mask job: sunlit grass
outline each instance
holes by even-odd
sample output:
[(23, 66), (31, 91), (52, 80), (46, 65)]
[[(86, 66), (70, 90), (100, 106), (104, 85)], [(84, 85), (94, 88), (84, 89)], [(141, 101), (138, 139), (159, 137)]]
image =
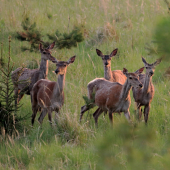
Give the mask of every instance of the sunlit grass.
[[(18, 0), (8, 1), (0, 0), (0, 42), (3, 42), (3, 53), (8, 54), (8, 36), (12, 34), (11, 51), (11, 59), (14, 63), (14, 69), (23, 65), (28, 66), (32, 60), (40, 62), (40, 54), (37, 48), (37, 53), (30, 53), (29, 51), (21, 52), (21, 46), (29, 44), (26, 42), (20, 42), (14, 38), (14, 33), (22, 30), (21, 23), (24, 14), (27, 13), (32, 22), (36, 22), (38, 28), (44, 36), (42, 40), (47, 40), (46, 34), (54, 33), (57, 29), (61, 32), (69, 32), (76, 23), (84, 23), (87, 30), (87, 38), (75, 48), (58, 50), (53, 49), (52, 55), (58, 59), (65, 61), (76, 54), (75, 62), (67, 68), (65, 88), (65, 102), (57, 123), (54, 122), (54, 112), (53, 115), (53, 127), (51, 127), (46, 116), (41, 127), (38, 122), (39, 112), (37, 115), (34, 127), (31, 127), (31, 117), (32, 113), (30, 96), (25, 95), (21, 101), (22, 106), (17, 114), (22, 115), (30, 114), (30, 118), (23, 123), (24, 130), (20, 131), (18, 136), (8, 137), (0, 136), (0, 169), (88, 169), (119, 169), (169, 169), (169, 156), (170, 108), (170, 92), (169, 88), (170, 84), (169, 80), (165, 78), (164, 73), (169, 64), (168, 62), (164, 61), (156, 68), (153, 78), (153, 82), (155, 87), (155, 96), (151, 104), (148, 126), (145, 127), (144, 121), (138, 122), (135, 117), (134, 108), (134, 101), (131, 93), (132, 103), (130, 109), (132, 123), (128, 125), (124, 115), (114, 114), (114, 120), (113, 127), (111, 127), (108, 116), (103, 114), (99, 118), (98, 128), (96, 129), (92, 114), (97, 107), (84, 114), (81, 124), (79, 122), (80, 109), (84, 102), (82, 96), (87, 94), (87, 83), (95, 78), (104, 76), (103, 64), (101, 58), (96, 55), (96, 48), (100, 49), (104, 54), (110, 54), (113, 49), (118, 48), (118, 54), (111, 60), (112, 70), (127, 68), (129, 72), (133, 72), (144, 66), (140, 56), (143, 56), (150, 63), (155, 62), (160, 56), (157, 54), (150, 54), (147, 47), (152, 47), (156, 48), (153, 43), (153, 35), (157, 22), (158, 18), (168, 16), (168, 9), (164, 1), (160, 0), (155, 1), (151, 0), (143, 1), (126, 0), (122, 1), (108, 0), (65, 1), (61, 0), (37, 1), (26, 1)], [(49, 62), (49, 72), (48, 79), (54, 81), (58, 80), (56, 76), (53, 72), (56, 68), (55, 64)]]

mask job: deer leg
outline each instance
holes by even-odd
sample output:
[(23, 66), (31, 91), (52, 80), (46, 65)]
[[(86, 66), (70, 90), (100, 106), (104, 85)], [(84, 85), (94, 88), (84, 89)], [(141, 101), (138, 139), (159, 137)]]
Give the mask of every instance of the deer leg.
[(43, 109), (38, 119), (39, 123), (42, 124), (43, 120), (47, 113), (47, 109)]
[(32, 121), (31, 119), (32, 126), (33, 126), (35, 119), (38, 109), (38, 107), (36, 106), (34, 107), (32, 107), (33, 114), (32, 115)]
[(150, 109), (150, 105), (146, 105), (144, 109), (144, 118), (146, 125), (147, 123)]
[(89, 106), (85, 105), (81, 107), (80, 119), (80, 123), (84, 113), (88, 110), (89, 110), (95, 106), (96, 105), (91, 105)]
[(18, 104), (24, 95), (24, 92), (25, 91), (21, 90), (18, 95), (17, 102)]
[(141, 107), (142, 106), (138, 107), (138, 116), (139, 120), (140, 120), (142, 116), (142, 112)]
[(109, 118), (112, 125), (113, 123), (113, 115), (112, 111), (109, 110)]
[(101, 108), (99, 108), (93, 113), (93, 117), (95, 121), (95, 124), (97, 127), (98, 123), (98, 118), (103, 111)]
[(107, 115), (107, 111), (104, 111), (104, 116)]
[(129, 123), (130, 121), (130, 114), (129, 109), (126, 113), (125, 111), (124, 114), (126, 118), (128, 121)]
[(32, 104), (33, 99), (32, 98), (32, 94), (30, 93), (31, 102)]
[(51, 109), (48, 109), (48, 118), (51, 125), (52, 125), (52, 113)]
[(60, 110), (59, 109), (55, 111), (55, 120), (57, 121), (59, 117), (60, 113)]

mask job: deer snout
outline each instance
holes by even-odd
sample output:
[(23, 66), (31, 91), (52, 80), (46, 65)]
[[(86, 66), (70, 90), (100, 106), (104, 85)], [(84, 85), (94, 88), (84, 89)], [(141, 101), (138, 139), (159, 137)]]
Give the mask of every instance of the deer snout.
[(105, 65), (108, 65), (108, 62), (106, 60)]
[(144, 86), (141, 84), (139, 84), (139, 87), (142, 88)]
[(154, 73), (155, 72), (151, 71), (149, 73), (152, 77)]
[(56, 68), (55, 73), (58, 74), (59, 72), (58, 68), (57, 70)]

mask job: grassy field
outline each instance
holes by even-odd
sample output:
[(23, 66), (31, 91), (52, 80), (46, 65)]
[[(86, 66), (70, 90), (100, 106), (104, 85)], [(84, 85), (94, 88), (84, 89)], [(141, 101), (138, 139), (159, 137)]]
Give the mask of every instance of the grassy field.
[[(65, 102), (58, 123), (52, 129), (46, 116), (41, 129), (36, 118), (35, 126), (31, 128), (31, 119), (32, 111), (31, 107), (30, 96), (25, 95), (21, 102), (22, 106), (18, 112), (18, 115), (23, 115), (29, 114), (31, 118), (22, 122), (23, 130), (19, 131), (18, 136), (4, 136), (1, 132), (0, 139), (0, 169), (79, 169), (83, 170), (90, 169), (96, 170), (111, 169), (124, 169), (128, 170), (137, 169), (169, 169), (170, 165), (170, 103), (170, 82), (164, 73), (169, 66), (169, 62), (163, 60), (160, 65), (156, 67), (155, 73), (153, 77), (153, 83), (155, 87), (155, 95), (151, 105), (148, 125), (145, 126), (144, 121), (138, 122), (135, 117), (133, 96), (130, 110), (131, 114), (132, 124), (128, 124), (124, 115), (115, 114), (113, 128), (109, 122), (108, 115), (104, 116), (100, 116), (99, 121), (98, 128), (95, 127), (92, 114), (96, 109), (92, 109), (89, 113), (85, 113), (81, 125), (79, 121), (80, 108), (84, 103), (82, 96), (87, 94), (87, 83), (95, 78), (104, 76), (103, 64), (101, 58), (96, 55), (96, 48), (100, 49), (104, 54), (110, 54), (114, 48), (118, 48), (118, 54), (112, 60), (112, 70), (127, 68), (129, 72), (133, 72), (144, 66), (140, 56), (143, 56), (150, 63), (155, 62), (160, 56), (157, 52), (157, 48), (153, 38), (156, 26), (161, 17), (169, 17), (168, 8), (165, 2), (161, 0), (101, 0), (91, 0), (81, 1), (65, 0), (33, 1), (15, 0), (11, 1), (0, 0), (0, 43), (3, 43), (3, 56), (8, 56), (8, 36), (12, 35), (11, 50), (11, 59), (14, 64), (14, 69), (24, 64), (27, 68), (33, 61), (40, 62), (40, 53), (25, 51), (21, 52), (21, 46), (29, 44), (26, 42), (21, 42), (14, 38), (15, 33), (22, 30), (21, 23), (24, 15), (27, 14), (30, 18), (32, 22), (36, 22), (38, 28), (44, 35), (54, 33), (57, 29), (61, 32), (68, 32), (77, 24), (84, 24), (85, 26), (87, 35), (84, 41), (71, 49), (53, 50), (52, 55), (61, 60), (68, 60), (71, 56), (76, 55), (76, 59), (74, 63), (69, 66), (67, 70), (65, 90)], [(55, 70), (55, 64), (49, 62), (49, 72), (48, 79), (56, 81), (56, 77), (52, 71)], [(147, 48), (152, 48), (156, 53), (151, 53)], [(48, 40), (45, 35), (42, 40)], [(8, 58), (4, 58), (5, 62)]]

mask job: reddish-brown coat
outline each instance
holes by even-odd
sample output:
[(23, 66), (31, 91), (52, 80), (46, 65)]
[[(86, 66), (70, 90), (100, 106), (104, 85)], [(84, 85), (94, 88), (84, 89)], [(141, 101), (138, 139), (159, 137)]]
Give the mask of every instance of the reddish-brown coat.
[[(124, 112), (125, 115), (128, 120), (130, 119), (130, 115), (129, 108), (131, 103), (130, 94), (130, 90), (132, 86), (134, 86), (139, 88), (143, 87), (138, 78), (138, 75), (142, 72), (144, 68), (139, 69), (138, 72), (134, 73), (128, 73), (127, 69), (123, 68), (125, 69), (123, 71), (127, 78), (126, 82), (123, 85), (119, 83), (115, 82), (111, 82), (102, 78), (97, 78), (88, 83), (88, 95), (91, 100), (93, 96), (92, 94), (94, 91), (95, 97), (94, 103), (93, 105), (92, 103), (90, 108), (95, 106), (96, 104), (99, 108), (93, 115), (95, 119), (96, 124), (97, 123), (98, 117), (103, 111), (109, 111), (109, 117), (112, 123), (112, 113), (117, 113)], [(81, 107), (80, 121), (81, 120), (84, 113), (84, 112), (88, 111), (90, 107), (85, 105)]]
[(76, 56), (72, 56), (68, 61), (56, 61), (56, 67), (55, 73), (59, 75), (58, 76), (57, 82), (53, 82), (48, 80), (39, 80), (34, 86), (31, 93), (32, 93), (32, 108), (33, 112), (32, 117), (32, 124), (33, 126), (34, 122), (37, 112), (39, 110), (39, 106), (40, 107), (42, 111), (40, 116), (38, 120), (41, 123), (48, 112), (48, 117), (51, 124), (52, 120), (52, 111), (55, 111), (59, 113), (59, 112), (61, 108), (64, 103), (64, 91), (65, 77), (68, 65), (74, 62)]

